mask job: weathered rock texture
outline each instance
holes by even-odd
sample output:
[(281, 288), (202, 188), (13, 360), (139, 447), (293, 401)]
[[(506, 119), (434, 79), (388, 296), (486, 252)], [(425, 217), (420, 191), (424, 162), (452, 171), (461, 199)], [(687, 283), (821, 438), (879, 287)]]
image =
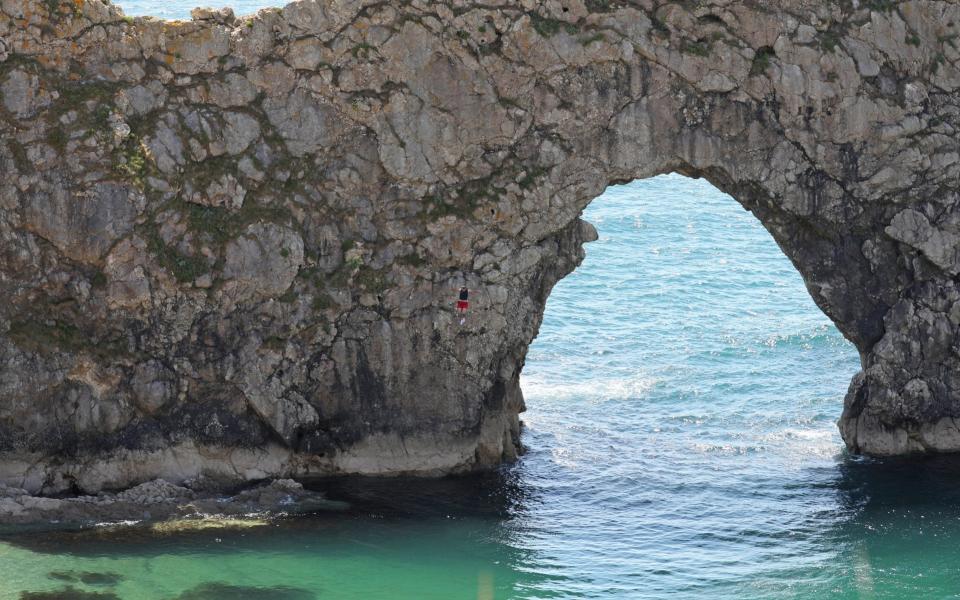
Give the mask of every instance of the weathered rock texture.
[[(859, 349), (864, 367), (849, 390), (840, 427), (850, 449), (875, 454), (960, 450), (960, 323), (958, 174), (960, 6), (934, 1), (685, 2), (590, 0), (403, 2), (306, 0), (239, 19), (228, 11), (196, 11), (190, 23), (131, 18), (100, 0), (2, 0), (0, 9), (0, 480), (35, 493), (122, 487), (162, 476), (174, 482), (202, 474), (243, 478), (333, 473), (440, 473), (491, 465), (516, 455), (522, 398), (517, 379), (552, 285), (576, 266), (595, 231), (577, 216), (608, 185), (671, 171), (706, 178), (758, 216), (802, 274), (814, 299)], [(461, 283), (475, 289), (472, 318), (460, 328), (450, 302)]]

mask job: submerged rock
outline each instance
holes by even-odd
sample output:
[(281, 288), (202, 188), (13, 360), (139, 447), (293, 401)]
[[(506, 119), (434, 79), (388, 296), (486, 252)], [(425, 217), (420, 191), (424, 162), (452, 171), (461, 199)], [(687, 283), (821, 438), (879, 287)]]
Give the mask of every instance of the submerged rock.
[[(345, 510), (348, 506), (342, 502), (327, 500), (323, 494), (307, 490), (300, 484), (291, 480), (276, 480), (228, 494), (209, 488), (188, 489), (159, 479), (116, 493), (102, 492), (96, 495), (53, 498), (31, 496), (25, 490), (0, 486), (0, 522), (7, 525), (32, 524), (62, 527), (104, 526), (114, 523), (129, 525), (147, 524), (157, 533), (176, 533), (189, 530), (255, 527), (267, 524), (273, 518), (286, 515)], [(97, 585), (94, 580), (106, 584), (109, 578), (99, 574), (58, 572), (50, 576), (62, 580)], [(212, 484), (208, 482), (192, 482), (196, 485)]]
[(312, 592), (308, 590), (286, 586), (264, 587), (260, 586), (241, 586), (224, 583), (204, 583), (184, 592), (173, 600), (309, 600), (314, 600), (317, 596)]
[[(91, 515), (168, 511), (201, 499), (183, 483), (201, 477), (232, 482), (343, 473), (435, 475), (488, 467), (517, 456), (523, 399), (518, 376), (553, 285), (577, 266), (597, 232), (578, 216), (609, 184), (671, 172), (708, 179), (757, 216), (800, 271), (814, 300), (860, 350), (863, 369), (849, 388), (840, 427), (850, 450), (881, 455), (960, 450), (960, 212), (958, 208), (960, 55), (951, 41), (960, 5), (932, 0), (900, 3), (707, 3), (529, 2), (467, 3), (455, 11), (443, 3), (298, 2), (238, 19), (230, 10), (197, 9), (188, 23), (124, 18), (120, 8), (101, 0), (78, 3), (27, 0), (0, 4), (0, 480), (11, 486), (0, 498), (0, 519)], [(454, 291), (464, 284), (473, 290), (470, 318), (461, 326), (453, 308)], [(93, 493), (128, 488), (108, 500)]]
[(81, 583), (92, 586), (116, 586), (123, 578), (120, 574), (108, 572), (93, 572), (85, 571), (81, 572), (75, 571), (56, 571), (49, 573), (49, 578), (61, 581), (77, 583)]

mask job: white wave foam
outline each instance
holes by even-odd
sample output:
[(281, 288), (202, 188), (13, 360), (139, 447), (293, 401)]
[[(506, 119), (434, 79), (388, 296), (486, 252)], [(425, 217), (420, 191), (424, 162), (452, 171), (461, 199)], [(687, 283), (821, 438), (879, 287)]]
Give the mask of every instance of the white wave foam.
[(576, 398), (596, 402), (634, 398), (646, 395), (658, 381), (654, 378), (638, 374), (632, 377), (573, 382), (559, 380), (549, 381), (541, 376), (521, 376), (521, 385), (524, 395), (527, 399), (572, 399)]
[(789, 428), (768, 436), (770, 442), (792, 453), (811, 456), (824, 457), (832, 457), (842, 451), (842, 445), (837, 430), (832, 427), (828, 429), (799, 429)]
[(690, 445), (692, 451), (703, 454), (714, 454), (735, 455), (761, 453), (795, 457), (804, 456), (822, 458), (832, 458), (842, 451), (842, 444), (836, 431), (820, 429), (815, 430), (789, 428), (756, 436), (748, 436), (748, 439), (728, 442), (695, 442)]

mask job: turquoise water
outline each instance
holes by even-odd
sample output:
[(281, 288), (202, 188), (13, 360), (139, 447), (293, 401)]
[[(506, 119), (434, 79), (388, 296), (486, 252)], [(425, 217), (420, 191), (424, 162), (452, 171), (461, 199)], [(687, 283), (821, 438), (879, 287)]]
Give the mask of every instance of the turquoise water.
[[(584, 215), (601, 233), (582, 266), (553, 291), (539, 337), (530, 351), (522, 382), (528, 406), (524, 439), (528, 452), (518, 463), (487, 475), (431, 481), (345, 479), (312, 484), (351, 506), (347, 511), (279, 521), (256, 529), (159, 534), (136, 529), (49, 533), (8, 533), (0, 537), (0, 598), (237, 599), (507, 599), (588, 598), (835, 599), (960, 597), (960, 462), (943, 458), (918, 461), (868, 461), (845, 455), (835, 425), (849, 379), (859, 367), (856, 352), (811, 302), (797, 273), (753, 216), (705, 182), (666, 176), (609, 189)], [(161, 4), (124, 3), (128, 13), (183, 17), (189, 5), (178, 0)]]

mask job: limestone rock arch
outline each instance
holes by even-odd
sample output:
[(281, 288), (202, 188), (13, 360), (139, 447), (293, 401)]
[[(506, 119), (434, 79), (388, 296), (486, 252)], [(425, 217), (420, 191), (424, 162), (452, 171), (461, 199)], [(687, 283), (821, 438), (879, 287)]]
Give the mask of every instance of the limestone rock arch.
[[(707, 179), (757, 215), (802, 275), (814, 300), (859, 349), (863, 367), (848, 391), (839, 428), (850, 450), (881, 455), (960, 450), (960, 343), (960, 214), (957, 210), (959, 7), (951, 2), (708, 2), (529, 0), (492, 4), (305, 0), (238, 19), (231, 11), (197, 10), (187, 23), (128, 17), (101, 0), (25, 1), (0, 5), (0, 292), (0, 480), (36, 491), (119, 487), (160, 476), (177, 481), (198, 476), (239, 478), (334, 473), (442, 473), (485, 466), (516, 456), (523, 399), (517, 379), (552, 285), (575, 267), (594, 232), (578, 215), (609, 184), (673, 172)], [(462, 283), (485, 290), (472, 325), (454, 328), (449, 291)]]

